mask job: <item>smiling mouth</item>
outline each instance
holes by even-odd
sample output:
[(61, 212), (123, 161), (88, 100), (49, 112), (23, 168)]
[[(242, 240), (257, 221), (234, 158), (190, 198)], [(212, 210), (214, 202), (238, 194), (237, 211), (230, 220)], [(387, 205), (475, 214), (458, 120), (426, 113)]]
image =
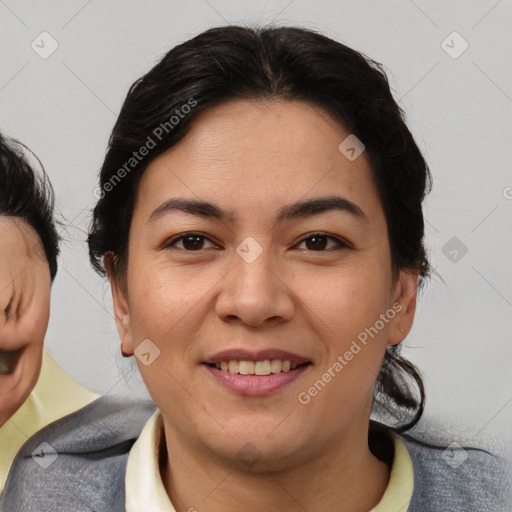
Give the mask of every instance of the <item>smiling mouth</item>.
[(9, 375), (13, 373), (20, 358), (24, 348), (21, 348), (16, 350), (10, 351), (0, 349), (0, 376)]
[(270, 359), (260, 361), (232, 360), (206, 364), (210, 367), (215, 369), (233, 374), (257, 376), (265, 376), (282, 373), (292, 372), (304, 366), (311, 365), (312, 363), (308, 361), (300, 364), (294, 363), (288, 360)]

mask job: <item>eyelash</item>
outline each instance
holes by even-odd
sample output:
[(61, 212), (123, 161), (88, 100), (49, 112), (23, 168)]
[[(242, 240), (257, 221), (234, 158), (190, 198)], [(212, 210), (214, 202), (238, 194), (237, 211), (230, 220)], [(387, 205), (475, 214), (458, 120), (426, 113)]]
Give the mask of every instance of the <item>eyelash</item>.
[[(309, 234), (298, 242), (298, 244), (302, 244), (303, 242), (315, 237), (322, 237), (330, 239), (335, 241), (338, 247), (333, 250), (336, 250), (350, 248), (349, 244), (339, 238), (329, 234), (321, 232), (314, 232)], [(180, 241), (188, 237), (193, 236), (200, 237), (209, 240), (209, 238), (201, 233), (193, 232), (188, 232), (169, 240), (163, 247), (165, 249), (171, 248), (175, 243)], [(332, 248), (319, 251), (307, 251), (310, 252), (325, 252), (330, 251), (334, 249)], [(195, 250), (197, 251), (183, 249), (179, 248), (186, 252), (198, 252), (203, 249)]]

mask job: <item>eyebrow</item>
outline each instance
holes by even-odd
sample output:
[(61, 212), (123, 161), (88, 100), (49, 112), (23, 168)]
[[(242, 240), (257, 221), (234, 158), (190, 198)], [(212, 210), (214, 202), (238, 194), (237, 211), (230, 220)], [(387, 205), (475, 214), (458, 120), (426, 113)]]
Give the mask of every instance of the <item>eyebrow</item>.
[[(281, 223), (288, 220), (320, 214), (329, 211), (336, 210), (346, 212), (352, 215), (357, 219), (366, 222), (369, 220), (365, 213), (358, 205), (343, 197), (339, 196), (328, 196), (307, 200), (299, 201), (281, 208), (276, 215), (276, 223)], [(162, 203), (159, 207), (155, 209), (148, 220), (149, 223), (170, 213), (177, 211), (206, 218), (211, 218), (226, 222), (233, 222), (235, 217), (233, 212), (228, 212), (209, 202), (182, 198), (173, 198)]]

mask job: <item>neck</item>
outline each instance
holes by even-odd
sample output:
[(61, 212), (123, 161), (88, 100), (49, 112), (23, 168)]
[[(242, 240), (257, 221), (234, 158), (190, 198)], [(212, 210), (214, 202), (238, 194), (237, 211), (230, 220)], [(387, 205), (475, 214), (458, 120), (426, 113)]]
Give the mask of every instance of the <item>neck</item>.
[(205, 448), (192, 447), (174, 431), (165, 426), (166, 452), (172, 454), (171, 461), (165, 456), (161, 462), (161, 472), (164, 485), (177, 512), (239, 512), (241, 507), (248, 512), (259, 512), (263, 510), (277, 510), (318, 512), (328, 510), (336, 510), (340, 512), (368, 512), (379, 503), (389, 482), (390, 468), (372, 454), (368, 446), (368, 430), (352, 429), (359, 434), (356, 438), (348, 432), (334, 445), (323, 451), (296, 458), (293, 463), (283, 464), (277, 469), (259, 471), (205, 455)]

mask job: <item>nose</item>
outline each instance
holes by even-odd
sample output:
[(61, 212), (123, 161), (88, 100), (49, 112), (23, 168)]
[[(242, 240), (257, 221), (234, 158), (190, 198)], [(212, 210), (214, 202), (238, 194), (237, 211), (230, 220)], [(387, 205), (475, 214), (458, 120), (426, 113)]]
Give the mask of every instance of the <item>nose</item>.
[(283, 271), (279, 269), (278, 265), (272, 263), (269, 251), (264, 251), (253, 261), (245, 260), (237, 254), (234, 255), (234, 262), (232, 268), (226, 276), (216, 303), (216, 312), (219, 318), (227, 322), (242, 322), (252, 327), (257, 327), (267, 323), (283, 321), (288, 321), (294, 316), (295, 306), (289, 281)]

